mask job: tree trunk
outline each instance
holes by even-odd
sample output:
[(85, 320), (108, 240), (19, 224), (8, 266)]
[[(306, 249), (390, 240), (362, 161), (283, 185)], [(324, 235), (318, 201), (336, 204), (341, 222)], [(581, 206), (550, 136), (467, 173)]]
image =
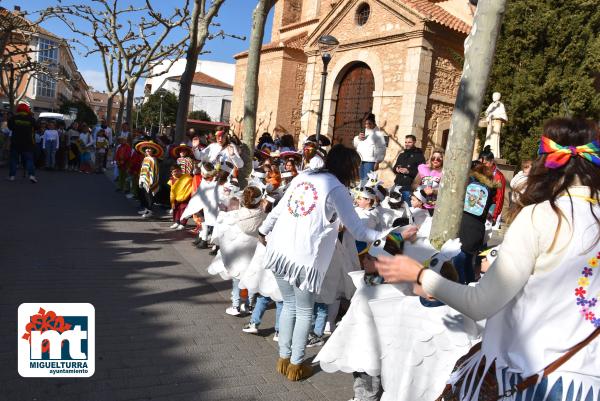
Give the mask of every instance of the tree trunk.
[[(200, 28), (201, 1), (196, 0), (192, 13), (190, 33), (190, 43), (186, 53), (186, 64), (184, 72), (180, 77), (179, 100), (176, 118), (174, 143), (183, 143), (185, 135), (188, 115), (189, 113), (189, 102), (191, 89), (201, 47), (203, 47), (206, 37), (208, 33), (208, 29), (204, 30), (204, 34), (202, 38), (200, 36), (201, 26)], [(202, 39), (202, 44), (203, 45), (199, 46), (199, 39)]]
[[(122, 124), (123, 122), (123, 117), (125, 106), (122, 100), (119, 105), (118, 113), (117, 118), (116, 127), (114, 127), (114, 131), (115, 135), (118, 131), (120, 134)], [(121, 93), (121, 95), (121, 99), (125, 98), (123, 93)]]
[(107, 109), (105, 117), (108, 126), (112, 128), (114, 130), (115, 127), (112, 127), (112, 121), (113, 105), (113, 101), (115, 94), (115, 93), (110, 94), (110, 91), (107, 100)]
[(129, 126), (129, 127), (133, 127), (133, 112), (134, 104), (135, 86), (137, 82), (137, 80), (135, 80), (130, 86), (129, 84), (127, 90), (126, 113), (126, 121)]
[(190, 94), (199, 56), (206, 42), (209, 32), (209, 26), (213, 18), (216, 16), (218, 11), (225, 0), (213, 0), (209, 10), (205, 12), (206, 6), (206, 0), (195, 0), (191, 18), (190, 37), (190, 41), (186, 55), (186, 66), (180, 80), (179, 98), (175, 127), (174, 143), (180, 143), (184, 142), (188, 115)]
[(489, 76), (491, 69), (497, 41), (507, 0), (481, 0), (478, 4), (471, 32), (465, 42), (465, 60), (459, 89), (452, 118), (452, 122), (448, 139), (447, 152), (444, 161), (443, 176), (440, 186), (430, 237), (431, 242), (438, 250), (446, 240), (458, 237), (463, 211), (466, 188), (475, 140), (474, 129), (478, 121)]
[(263, 40), (266, 20), (271, 9), (275, 5), (275, 0), (259, 0), (253, 12), (253, 21), (248, 52), (244, 99), (243, 133), (242, 138), (243, 145), (242, 154), (244, 161), (244, 167), (240, 173), (239, 177), (243, 180), (249, 175), (252, 165), (251, 160), (256, 138), (256, 121), (258, 94), (258, 79), (262, 44)]

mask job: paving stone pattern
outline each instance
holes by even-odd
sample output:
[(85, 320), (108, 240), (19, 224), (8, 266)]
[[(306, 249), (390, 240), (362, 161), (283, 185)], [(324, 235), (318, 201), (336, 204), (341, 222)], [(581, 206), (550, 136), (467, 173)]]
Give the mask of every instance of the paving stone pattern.
[[(35, 186), (19, 176), (15, 182), (0, 180), (0, 322), (0, 400), (15, 401), (97, 401), (146, 400), (185, 401), (234, 400), (347, 400), (352, 397), (352, 375), (319, 372), (304, 382), (292, 383), (274, 371), (278, 344), (272, 341), (274, 309), (267, 311), (259, 335), (242, 334), (241, 328), (248, 319), (228, 316), (224, 312), (229, 303), (230, 284), (205, 273), (211, 258), (207, 252), (192, 248), (190, 233), (169, 231), (170, 220), (145, 221), (136, 216), (137, 204), (114, 192), (114, 186), (105, 176), (58, 172), (41, 172)], [(24, 302), (90, 302), (96, 307), (96, 371), (92, 378), (54, 379), (21, 378), (17, 371), (17, 307)], [(0, 176), (6, 176), (6, 169), (0, 169)], [(308, 350), (313, 356), (319, 348)]]

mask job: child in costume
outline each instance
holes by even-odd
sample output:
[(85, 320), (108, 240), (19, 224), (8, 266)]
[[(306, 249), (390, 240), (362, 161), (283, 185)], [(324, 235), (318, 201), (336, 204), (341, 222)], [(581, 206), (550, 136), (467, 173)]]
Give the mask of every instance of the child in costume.
[(159, 187), (159, 177), (158, 160), (164, 153), (162, 147), (152, 141), (145, 141), (137, 144), (135, 148), (139, 152), (143, 153), (145, 156), (142, 162), (139, 175), (138, 185), (141, 191), (140, 200), (142, 208), (138, 213), (143, 218), (148, 218), (152, 216), (152, 211), (155, 195), (158, 191)]
[(107, 156), (109, 145), (109, 140), (105, 132), (102, 128), (97, 134), (95, 146), (96, 150), (96, 173), (101, 173), (105, 170), (104, 168), (105, 160)]
[(411, 196), (411, 206), (409, 209), (409, 219), (410, 223), (418, 226), (422, 226), (425, 221), (430, 218), (429, 213), (425, 207), (427, 201), (427, 197), (423, 191), (418, 189), (419, 190), (415, 190)]
[(192, 148), (188, 146), (184, 143), (183, 143), (178, 146), (175, 146), (170, 149), (170, 154), (176, 161), (176, 165), (180, 167), (182, 171), (182, 174), (191, 175), (193, 174), (194, 166), (194, 160), (192, 156)]
[(183, 213), (181, 218), (188, 218), (192, 215), (202, 212), (203, 218), (202, 227), (199, 236), (200, 240), (196, 246), (201, 249), (209, 249), (208, 238), (212, 233), (213, 228), (215, 224), (218, 213), (218, 182), (216, 177), (218, 172), (212, 164), (204, 161), (201, 165), (201, 171), (202, 179), (197, 191), (190, 200), (187, 207)]
[[(192, 194), (196, 193), (198, 189), (202, 179), (201, 170), (201, 163), (194, 164), (192, 179)], [(202, 219), (198, 213), (193, 213), (192, 217), (196, 225), (195, 229), (192, 230), (193, 234), (198, 235), (202, 227)], [(198, 237), (194, 242), (194, 245), (196, 245), (202, 240)]]
[[(133, 198), (140, 199), (138, 182), (142, 163), (144, 158), (144, 154), (136, 150), (135, 146), (131, 150), (131, 157), (130, 155), (127, 171), (130, 190), (131, 192), (126, 196), (129, 198)], [(140, 142), (136, 142), (135, 144), (136, 145)]]
[(172, 215), (173, 223), (170, 227), (171, 229), (182, 230), (184, 229), (187, 223), (187, 218), (183, 218), (181, 217), (188, 204), (191, 195), (192, 185), (192, 179), (191, 175), (183, 173), (182, 169), (178, 166), (174, 166), (172, 169), (172, 173), (173, 181), (168, 182), (171, 187), (170, 194), (170, 202), (173, 213)]
[(115, 152), (115, 160), (118, 171), (117, 190), (125, 192), (128, 190), (127, 181), (129, 162), (131, 158), (132, 152), (132, 148), (127, 142), (127, 138), (121, 135), (118, 139), (119, 144)]
[(223, 278), (231, 277), (232, 281), (232, 305), (225, 310), (227, 314), (235, 316), (240, 315), (247, 308), (242, 308), (242, 304), (246, 304), (249, 299), (241, 300), (240, 296), (239, 281), (240, 276), (249, 265), (254, 255), (258, 241), (258, 228), (267, 216), (261, 208), (262, 192), (257, 186), (248, 186), (243, 192), (241, 205), (240, 209), (222, 213), (222, 219), (219, 226), (218, 235), (213, 236), (213, 241), (220, 246), (216, 256), (209, 268), (209, 273), (214, 274), (220, 273)]
[[(397, 251), (398, 235), (394, 235), (377, 241), (361, 252), (361, 259), (367, 275), (360, 273), (352, 273), (358, 288), (347, 313), (316, 359), (320, 362), (322, 369), (328, 372), (339, 370), (354, 374), (355, 400), (378, 400), (383, 390), (388, 391), (393, 395), (389, 400), (397, 400), (398, 392), (395, 387), (394, 376), (411, 375), (416, 371), (417, 376), (429, 374), (429, 370), (435, 371), (437, 358), (431, 358), (423, 372), (419, 369), (424, 357), (435, 351), (438, 359), (440, 355), (449, 356), (439, 363), (445, 366), (449, 362), (451, 370), (455, 355), (462, 352), (471, 345), (471, 340), (463, 333), (471, 328), (453, 331), (447, 328), (441, 331), (427, 332), (432, 319), (440, 324), (445, 318), (437, 315), (430, 316), (424, 306), (433, 306), (430, 299), (419, 308), (420, 302), (418, 297), (414, 297), (412, 287), (404, 284), (375, 284), (382, 282), (380, 277), (371, 273), (376, 272), (373, 264), (377, 257), (391, 255)], [(409, 249), (414, 246), (408, 241), (403, 242), (405, 253), (425, 255), (430, 261), (430, 267), (441, 266), (455, 255), (460, 250), (460, 242), (455, 240), (445, 243), (440, 253), (436, 254), (435, 248), (429, 247), (417, 250)], [(405, 315), (390, 311), (398, 304), (398, 299), (403, 300), (412, 299)], [(416, 392), (408, 391), (402, 396), (409, 400), (426, 400), (416, 396)], [(460, 339), (457, 343), (446, 341), (447, 337)], [(399, 350), (410, 353), (398, 358)], [(413, 380), (409, 380), (402, 385), (410, 386)], [(454, 350), (451, 354), (443, 353), (447, 350)], [(407, 369), (402, 369), (403, 364), (407, 364)], [(402, 341), (394, 340), (404, 336)], [(421, 386), (421, 382), (414, 380)]]
[[(260, 324), (269, 304), (274, 301), (276, 306), (275, 323), (275, 332), (273, 340), (278, 342), (279, 322), (279, 317), (281, 313), (283, 305), (283, 299), (275, 278), (272, 272), (264, 268), (265, 245), (259, 242), (256, 247), (253, 257), (247, 269), (244, 270), (240, 277), (239, 287), (247, 290), (249, 294), (257, 294), (255, 305), (250, 320), (242, 329), (243, 333), (257, 334)], [(261, 206), (264, 212), (268, 214), (279, 201), (280, 197), (278, 193), (275, 197), (272, 193), (266, 193), (261, 202)], [(260, 184), (250, 183), (250, 185), (255, 185), (260, 188)], [(264, 186), (262, 189), (264, 194), (265, 189)]]
[[(425, 293), (421, 286), (415, 283), (412, 290), (416, 296), (401, 296), (370, 300), (369, 305), (375, 324), (381, 349), (381, 383), (384, 391), (381, 401), (430, 401), (435, 399), (444, 387), (446, 379), (452, 370), (456, 360), (466, 353), (480, 338), (483, 326)], [(440, 261), (434, 266), (436, 260), (434, 257), (429, 264), (431, 270), (438, 272), (443, 277), (454, 282), (458, 282), (458, 275), (452, 264)]]

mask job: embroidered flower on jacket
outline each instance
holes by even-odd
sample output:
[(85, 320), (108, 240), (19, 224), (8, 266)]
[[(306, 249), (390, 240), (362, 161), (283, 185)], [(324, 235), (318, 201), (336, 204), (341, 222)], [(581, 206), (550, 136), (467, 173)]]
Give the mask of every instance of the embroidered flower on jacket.
[(303, 217), (308, 215), (317, 208), (318, 194), (316, 188), (310, 182), (301, 182), (296, 186), (288, 199), (287, 206), (288, 212), (295, 217)]
[(590, 320), (595, 319), (595, 315), (594, 312), (590, 312), (592, 311), (588, 312), (584, 316), (586, 320)]
[(597, 328), (599, 328), (600, 326), (600, 318), (595, 318), (591, 320), (591, 323)]
[(584, 267), (582, 273), (583, 276), (588, 277), (589, 277), (593, 275), (593, 273), (592, 269), (588, 267)]
[(578, 297), (576, 301), (577, 305), (580, 306), (584, 306), (588, 304), (588, 302), (585, 298), (581, 297)]
[(580, 277), (578, 280), (578, 285), (582, 287), (587, 287), (589, 284), (590, 283), (589, 278), (585, 277)]
[(587, 301), (587, 302), (590, 308), (591, 307), (595, 307), (597, 303), (597, 298), (591, 298), (591, 299)]
[(581, 315), (585, 316), (589, 311), (590, 311), (588, 307), (582, 307), (580, 310)]
[(575, 295), (579, 297), (584, 297), (586, 293), (586, 290), (584, 288), (580, 287), (575, 289)]
[(588, 262), (589, 265), (593, 268), (599, 267), (598, 266), (598, 258), (596, 257), (592, 257)]

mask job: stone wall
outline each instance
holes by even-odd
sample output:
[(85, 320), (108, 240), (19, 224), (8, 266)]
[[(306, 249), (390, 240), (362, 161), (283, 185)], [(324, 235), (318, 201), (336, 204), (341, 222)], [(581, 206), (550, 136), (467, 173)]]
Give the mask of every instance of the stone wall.
[[(279, 124), (289, 132), (297, 136), (300, 132), (300, 119), (302, 107), (302, 96), (304, 89), (304, 80), (306, 68), (306, 57), (303, 52), (292, 49), (265, 52), (261, 56), (261, 64), (258, 83), (259, 89), (256, 124), (258, 135), (265, 131), (271, 132)], [(243, 126), (243, 105), (247, 63), (246, 57), (237, 60), (236, 67), (236, 75), (230, 121), (232, 129), (236, 134), (241, 134)]]

